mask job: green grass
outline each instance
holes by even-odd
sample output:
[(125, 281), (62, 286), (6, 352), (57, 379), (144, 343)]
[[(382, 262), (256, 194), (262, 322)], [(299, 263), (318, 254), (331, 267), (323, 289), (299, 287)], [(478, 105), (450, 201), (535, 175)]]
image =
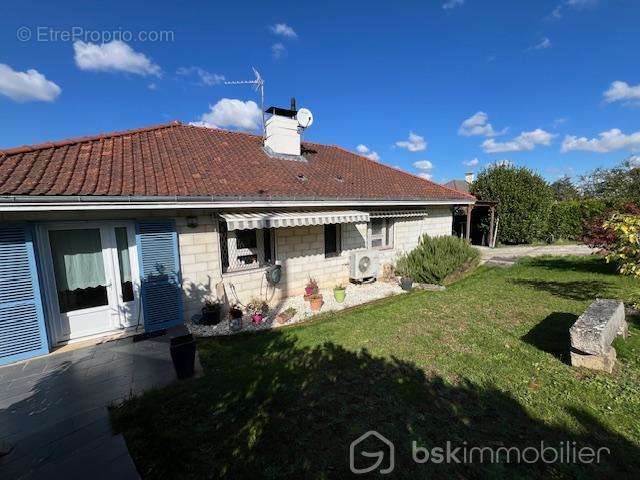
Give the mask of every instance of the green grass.
[[(546, 257), (524, 260), (510, 269), (483, 268), (443, 292), (419, 292), (392, 298), (341, 313), (322, 315), (308, 324), (234, 338), (198, 341), (205, 376), (134, 398), (112, 412), (113, 426), (124, 434), (139, 471), (146, 478), (342, 478), (349, 475), (349, 442), (373, 428), (396, 443), (396, 467), (392, 478), (503, 478), (507, 475), (526, 478), (633, 477), (640, 466), (640, 318), (631, 318), (631, 338), (615, 344), (620, 362), (612, 375), (567, 366), (568, 328), (595, 297), (629, 299), (640, 287), (638, 281), (618, 276), (598, 257)], [(522, 447), (577, 442), (577, 446), (607, 447), (612, 452), (597, 465), (553, 464), (415, 464), (411, 458), (411, 440), (428, 447), (453, 445)]]

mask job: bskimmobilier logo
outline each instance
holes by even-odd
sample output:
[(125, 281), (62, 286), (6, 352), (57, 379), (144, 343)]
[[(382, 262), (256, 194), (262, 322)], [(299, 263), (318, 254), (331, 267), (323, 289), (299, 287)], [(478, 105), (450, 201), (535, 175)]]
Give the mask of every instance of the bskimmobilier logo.
[[(351, 472), (355, 474), (363, 474), (372, 472), (376, 470), (381, 474), (387, 474), (393, 472), (395, 465), (395, 448), (392, 442), (375, 430), (370, 430), (359, 437), (350, 444), (350, 454), (349, 456)], [(364, 450), (364, 444), (369, 438), (373, 438), (380, 446), (380, 450), (376, 451), (368, 451)], [(356, 459), (362, 457), (367, 458), (366, 466), (358, 465), (362, 462), (357, 462)], [(375, 459), (374, 463), (370, 463), (372, 459)], [(385, 462), (385, 457), (389, 460)]]

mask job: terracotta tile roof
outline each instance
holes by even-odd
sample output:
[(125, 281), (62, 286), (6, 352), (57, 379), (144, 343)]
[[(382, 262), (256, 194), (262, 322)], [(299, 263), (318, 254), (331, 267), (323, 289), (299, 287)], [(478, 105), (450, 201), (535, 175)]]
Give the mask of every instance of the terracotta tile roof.
[[(463, 200), (474, 199), (468, 195), (370, 160), (339, 147), (303, 142), (305, 162), (273, 158), (262, 151), (262, 137), (244, 133), (210, 129), (173, 122), (146, 128), (9, 149), (0, 151), (0, 195), (22, 196), (193, 196), (287, 198), (319, 198)], [(297, 175), (305, 175), (301, 181)]]
[(469, 193), (469, 184), (464, 180), (459, 179), (455, 179), (443, 184), (447, 187), (455, 190), (459, 192)]

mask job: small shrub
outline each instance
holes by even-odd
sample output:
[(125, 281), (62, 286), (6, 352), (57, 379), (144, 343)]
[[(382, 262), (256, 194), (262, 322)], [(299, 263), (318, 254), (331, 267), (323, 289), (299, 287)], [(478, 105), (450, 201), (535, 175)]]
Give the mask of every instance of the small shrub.
[(430, 237), (425, 234), (416, 248), (409, 253), (398, 258), (396, 265), (396, 270), (399, 275), (411, 277), (415, 281), (419, 283), (438, 284), (446, 283), (447, 279), (459, 275), (463, 272), (475, 267), (478, 263), (480, 255), (478, 250), (470, 246), (463, 240), (456, 237)]

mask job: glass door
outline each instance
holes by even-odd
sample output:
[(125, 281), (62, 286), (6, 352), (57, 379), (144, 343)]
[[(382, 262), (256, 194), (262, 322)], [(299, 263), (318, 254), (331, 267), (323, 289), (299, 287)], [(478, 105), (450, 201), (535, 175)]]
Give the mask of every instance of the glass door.
[(135, 324), (140, 314), (138, 298), (138, 278), (133, 225), (125, 223), (104, 222), (55, 224), (46, 228), (47, 245), (49, 253), (49, 291), (56, 343), (128, 327)]

